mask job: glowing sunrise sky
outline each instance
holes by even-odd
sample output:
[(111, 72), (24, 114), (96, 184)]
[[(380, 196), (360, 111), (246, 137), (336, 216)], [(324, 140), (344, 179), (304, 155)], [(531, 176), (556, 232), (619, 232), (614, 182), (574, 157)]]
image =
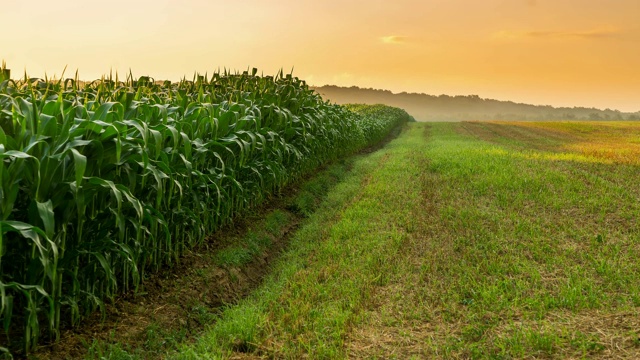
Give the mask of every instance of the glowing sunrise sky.
[(422, 92), (437, 95), (477, 94), (481, 97), (560, 106), (591, 106), (629, 111), (640, 111), (640, 0), (314, 0), (227, 0), (116, 0), (102, 1), (0, 0), (3, 38), (0, 47), (0, 60), (5, 59), (15, 78), (26, 69), (30, 76), (60, 75), (66, 64), (68, 77), (78, 69), (81, 79), (94, 79), (112, 69), (124, 74), (131, 68), (135, 76), (148, 75), (158, 79), (176, 80), (186, 74), (189, 79), (195, 71), (202, 73), (224, 67), (240, 70), (255, 66), (269, 75), (282, 68), (315, 85), (331, 84), (389, 89), (393, 91)]

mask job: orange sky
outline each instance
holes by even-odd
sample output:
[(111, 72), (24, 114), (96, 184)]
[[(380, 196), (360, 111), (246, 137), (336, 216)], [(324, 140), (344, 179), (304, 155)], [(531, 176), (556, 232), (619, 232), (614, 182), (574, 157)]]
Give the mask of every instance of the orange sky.
[(435, 94), (477, 94), (484, 97), (539, 104), (606, 107), (628, 111), (640, 111), (640, 0), (314, 0), (209, 0), (84, 0), (2, 0), (1, 13), (4, 33), (0, 54), (16, 76), (26, 68), (30, 76), (59, 75), (68, 64), (67, 76), (78, 70), (81, 78), (93, 79), (113, 69), (125, 74), (131, 68), (135, 76), (145, 75), (176, 80), (183, 75), (214, 70), (218, 68), (244, 69), (254, 67), (271, 74), (283, 68), (315, 85), (333, 84)]

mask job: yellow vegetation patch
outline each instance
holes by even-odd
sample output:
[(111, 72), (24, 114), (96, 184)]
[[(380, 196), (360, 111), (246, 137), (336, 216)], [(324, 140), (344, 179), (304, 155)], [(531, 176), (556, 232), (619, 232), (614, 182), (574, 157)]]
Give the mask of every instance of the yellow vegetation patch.
[(547, 132), (562, 135), (565, 140), (553, 150), (579, 154), (589, 158), (603, 160), (608, 163), (640, 164), (640, 122), (622, 121), (600, 122), (491, 122), (495, 124), (510, 127), (541, 129)]

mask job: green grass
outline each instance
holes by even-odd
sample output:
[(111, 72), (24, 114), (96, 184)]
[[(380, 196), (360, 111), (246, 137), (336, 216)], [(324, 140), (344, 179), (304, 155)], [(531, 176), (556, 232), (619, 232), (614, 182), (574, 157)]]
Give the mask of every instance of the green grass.
[[(383, 313), (377, 325), (407, 320), (416, 342), (426, 342), (421, 351), (424, 356), (495, 358), (594, 356), (612, 350), (611, 339), (619, 346), (638, 351), (625, 327), (631, 326), (638, 311), (640, 287), (636, 274), (640, 269), (632, 249), (638, 249), (638, 218), (640, 207), (633, 197), (634, 176), (629, 178), (627, 186), (618, 186), (605, 181), (585, 181), (575, 173), (601, 167), (597, 162), (587, 166), (577, 154), (557, 160), (542, 151), (490, 144), (462, 134), (461, 125), (435, 124), (429, 128), (425, 157), (428, 164), (422, 180), (424, 196), (423, 213), (415, 213), (420, 225), (419, 236), (413, 239), (406, 250), (414, 260), (399, 268), (395, 280), (410, 300), (401, 306), (410, 316), (397, 317), (396, 313)], [(618, 323), (606, 321), (618, 317)], [(383, 303), (382, 309), (393, 304)]]
[[(260, 234), (253, 232), (249, 232), (240, 240), (238, 245), (233, 245), (218, 252), (214, 258), (214, 264), (221, 266), (241, 266), (253, 260), (255, 256), (262, 252), (271, 245), (272, 241), (266, 234)], [(286, 223), (288, 219), (284, 217), (283, 222)]]

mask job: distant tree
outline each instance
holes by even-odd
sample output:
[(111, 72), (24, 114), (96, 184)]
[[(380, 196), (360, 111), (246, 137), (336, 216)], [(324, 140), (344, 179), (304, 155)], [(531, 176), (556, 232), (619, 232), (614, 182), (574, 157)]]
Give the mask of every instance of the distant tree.
[(600, 114), (596, 113), (590, 113), (589, 116), (589, 120), (602, 120), (602, 116)]

